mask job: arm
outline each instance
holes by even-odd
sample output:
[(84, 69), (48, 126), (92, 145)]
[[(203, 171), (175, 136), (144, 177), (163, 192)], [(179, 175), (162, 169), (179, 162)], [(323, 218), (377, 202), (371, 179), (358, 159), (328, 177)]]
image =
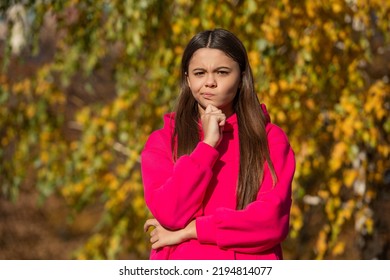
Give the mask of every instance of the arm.
[(144, 186), (144, 194), (146, 203), (155, 218), (167, 229), (175, 230), (184, 228), (193, 218), (202, 215), (202, 203), (206, 189), (212, 176), (212, 168), (219, 155), (216, 149), (202, 142), (201, 141), (190, 155), (185, 155), (179, 158), (176, 163), (173, 163), (171, 155), (169, 139), (162, 136), (162, 131), (151, 135), (141, 156), (141, 163), (142, 175)]
[(145, 201), (154, 216), (164, 228), (173, 230), (182, 229), (194, 218), (203, 214), (202, 208), (202, 204), (207, 187), (213, 175), (212, 170), (214, 164), (219, 156), (218, 151), (214, 148), (220, 143), (222, 136), (221, 132), (225, 123), (226, 117), (221, 110), (209, 105), (204, 113), (202, 113), (201, 119), (204, 136), (203, 142), (199, 142), (191, 154), (182, 156), (174, 164), (172, 161), (170, 143), (171, 135), (165, 135), (161, 132), (152, 134), (146, 145), (141, 157), (142, 177), (143, 177)]
[(187, 240), (192, 239), (196, 239), (196, 233), (195, 220), (191, 221), (185, 228), (179, 230), (173, 231), (168, 230), (161, 226), (161, 224), (155, 219), (150, 219), (145, 222), (144, 227), (144, 231), (147, 232), (149, 227), (153, 226), (155, 228), (151, 231), (150, 236), (151, 236), (150, 241), (152, 244), (152, 249), (158, 249), (162, 247), (179, 244)]
[(274, 125), (269, 131), (270, 147), (270, 154), (278, 179), (276, 185), (272, 187), (272, 177), (267, 166), (265, 165), (264, 179), (262, 183), (261, 188), (256, 200), (250, 204), (243, 210), (238, 210), (223, 208), (219, 208), (214, 215), (199, 217), (196, 220), (196, 227), (198, 239), (201, 243), (206, 243), (215, 244), (222, 248), (232, 250), (243, 253), (257, 253), (270, 249), (285, 239), (288, 233), (291, 202), (291, 185), (295, 169), (295, 161), (294, 154), (283, 131)]

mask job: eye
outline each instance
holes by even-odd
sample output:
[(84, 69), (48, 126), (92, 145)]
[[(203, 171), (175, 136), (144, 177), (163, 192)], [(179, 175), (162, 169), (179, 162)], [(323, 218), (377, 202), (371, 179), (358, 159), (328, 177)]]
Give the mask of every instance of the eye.
[(225, 70), (221, 70), (217, 71), (217, 74), (221, 76), (225, 76), (229, 74), (229, 72)]
[(204, 75), (206, 73), (203, 71), (196, 71), (198, 72), (194, 72), (193, 75), (197, 77), (200, 77)]

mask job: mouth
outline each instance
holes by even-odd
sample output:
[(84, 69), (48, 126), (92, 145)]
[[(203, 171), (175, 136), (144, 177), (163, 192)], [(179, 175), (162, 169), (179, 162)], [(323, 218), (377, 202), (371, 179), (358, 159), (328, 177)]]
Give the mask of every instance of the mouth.
[(205, 99), (210, 99), (215, 96), (215, 94), (209, 93), (202, 93), (201, 96)]

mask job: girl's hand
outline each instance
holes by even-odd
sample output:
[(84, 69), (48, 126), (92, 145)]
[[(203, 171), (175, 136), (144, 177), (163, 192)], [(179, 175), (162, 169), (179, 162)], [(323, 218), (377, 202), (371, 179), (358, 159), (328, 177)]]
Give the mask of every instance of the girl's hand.
[(176, 231), (172, 231), (168, 230), (161, 226), (159, 222), (155, 219), (148, 219), (144, 225), (144, 231), (147, 232), (150, 226), (156, 227), (151, 231), (150, 236), (150, 241), (152, 244), (152, 249), (156, 249), (167, 246), (179, 244), (187, 240), (192, 238), (196, 238), (196, 234), (195, 221), (192, 221), (186, 228)]
[(220, 143), (222, 139), (222, 135), (223, 127), (226, 121), (226, 116), (221, 110), (214, 106), (209, 104), (206, 108), (204, 112), (201, 117), (202, 127), (203, 127), (204, 139), (203, 141), (213, 147), (217, 147), (219, 143)]

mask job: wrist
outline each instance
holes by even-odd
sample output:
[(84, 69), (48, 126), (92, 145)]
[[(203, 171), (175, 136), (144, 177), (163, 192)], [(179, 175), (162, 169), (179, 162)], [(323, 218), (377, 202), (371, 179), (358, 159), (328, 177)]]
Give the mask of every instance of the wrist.
[(195, 239), (197, 238), (196, 227), (195, 220), (193, 220), (184, 228), (183, 237), (184, 241), (191, 239)]
[(203, 144), (204, 143), (214, 148), (215, 148), (216, 144), (214, 142), (206, 140), (203, 140)]

